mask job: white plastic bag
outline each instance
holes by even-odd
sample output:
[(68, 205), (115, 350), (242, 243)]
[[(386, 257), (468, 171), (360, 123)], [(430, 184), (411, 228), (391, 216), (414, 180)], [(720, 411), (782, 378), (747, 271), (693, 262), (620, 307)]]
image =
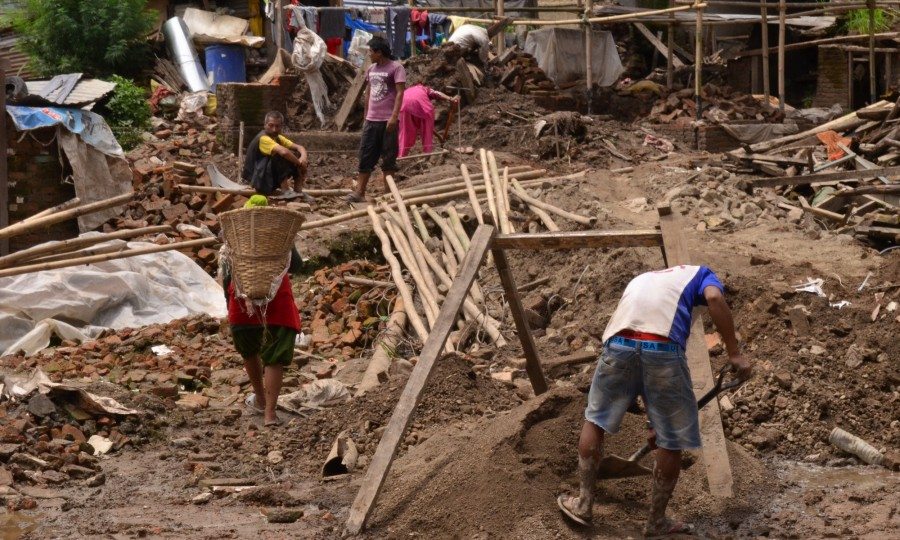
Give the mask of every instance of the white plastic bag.
[(368, 42), (373, 38), (373, 34), (363, 30), (357, 29), (354, 32), (348, 51), (348, 59), (356, 68), (362, 68), (365, 64), (369, 49)]

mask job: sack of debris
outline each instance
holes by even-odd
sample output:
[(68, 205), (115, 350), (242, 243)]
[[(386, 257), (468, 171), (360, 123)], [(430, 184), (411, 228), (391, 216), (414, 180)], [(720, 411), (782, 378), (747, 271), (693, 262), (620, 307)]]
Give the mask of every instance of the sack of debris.
[(223, 248), (222, 261), (229, 266), (235, 289), (235, 297), (248, 299), (256, 303), (265, 303), (273, 298), (289, 265), (295, 237), (304, 220), (303, 215), (296, 211), (265, 206), (245, 208), (226, 212), (218, 216), (226, 246)]

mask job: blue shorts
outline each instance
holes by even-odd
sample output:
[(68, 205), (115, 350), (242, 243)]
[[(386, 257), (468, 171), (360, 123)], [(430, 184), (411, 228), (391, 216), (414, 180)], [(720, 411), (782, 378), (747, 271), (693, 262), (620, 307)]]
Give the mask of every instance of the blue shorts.
[(656, 433), (657, 446), (669, 450), (689, 450), (701, 447), (698, 411), (685, 355), (679, 346), (675, 346), (673, 351), (646, 350), (647, 344), (654, 342), (633, 341), (634, 347), (615, 343), (610, 340), (606, 344), (597, 366), (589, 393), (585, 419), (610, 433), (617, 433), (626, 412), (638, 394), (643, 396), (650, 422)]

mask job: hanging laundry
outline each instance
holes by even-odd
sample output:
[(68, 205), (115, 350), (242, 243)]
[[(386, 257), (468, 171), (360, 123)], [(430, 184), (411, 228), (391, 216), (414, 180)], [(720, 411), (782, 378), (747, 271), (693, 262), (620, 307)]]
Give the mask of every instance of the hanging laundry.
[(387, 9), (386, 24), (386, 37), (390, 45), (393, 54), (399, 58), (406, 47), (407, 39), (407, 33), (409, 29), (410, 15), (410, 11), (408, 7), (393, 7)]
[(336, 38), (343, 38), (345, 31), (345, 19), (343, 10), (331, 9), (324, 9), (320, 15), (320, 24), (318, 33), (323, 39)]

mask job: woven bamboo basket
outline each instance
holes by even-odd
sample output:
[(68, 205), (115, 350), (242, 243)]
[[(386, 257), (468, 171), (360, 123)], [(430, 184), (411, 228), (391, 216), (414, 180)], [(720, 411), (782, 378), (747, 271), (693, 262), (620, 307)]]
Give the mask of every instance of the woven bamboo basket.
[(294, 239), (304, 220), (303, 215), (298, 212), (282, 208), (266, 207), (256, 207), (230, 211), (220, 214), (219, 219), (225, 241), (231, 253), (231, 271), (235, 286), (241, 295), (253, 300), (269, 299), (278, 285), (275, 280), (283, 274), (289, 263), (291, 249), (294, 245)]

